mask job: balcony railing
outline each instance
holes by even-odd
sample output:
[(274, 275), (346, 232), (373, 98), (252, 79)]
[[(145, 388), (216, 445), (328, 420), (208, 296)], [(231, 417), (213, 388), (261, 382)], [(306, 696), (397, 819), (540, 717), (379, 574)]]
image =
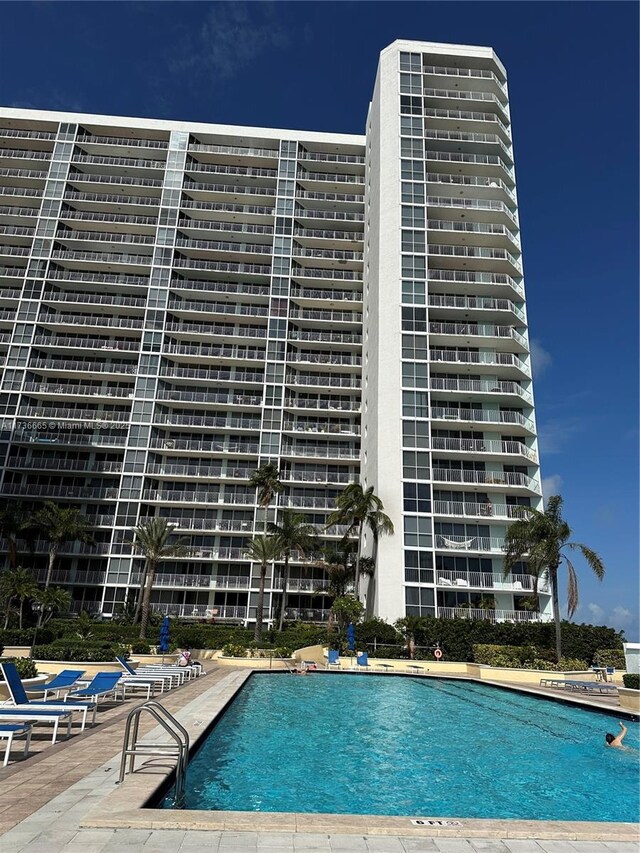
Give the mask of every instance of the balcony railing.
[(31, 484), (22, 485), (5, 483), (2, 487), (2, 494), (9, 495), (22, 495), (42, 498), (46, 497), (76, 499), (81, 498), (103, 500), (117, 500), (119, 489), (75, 486), (55, 486)]
[(540, 613), (529, 611), (503, 610), (487, 610), (472, 608), (464, 608), (438, 607), (438, 616), (442, 618), (454, 618), (471, 619), (476, 620), (481, 619), (488, 620), (492, 622), (538, 622), (543, 621)]
[(432, 450), (456, 451), (476, 453), (508, 454), (521, 455), (534, 462), (538, 461), (534, 451), (523, 443), (514, 441), (450, 438), (432, 437)]
[(483, 503), (433, 500), (433, 511), (434, 515), (463, 516), (489, 518), (496, 518), (515, 519), (523, 517), (523, 507), (494, 503)]
[(426, 202), (428, 207), (448, 207), (483, 210), (488, 210), (503, 213), (517, 226), (517, 216), (515, 211), (510, 208), (502, 201), (487, 199), (473, 199), (450, 197), (427, 196)]
[(103, 340), (99, 338), (91, 338), (38, 335), (36, 335), (33, 342), (35, 346), (40, 346), (62, 348), (71, 347), (84, 349), (89, 348), (110, 351), (116, 350), (137, 351), (140, 349), (140, 342), (116, 339), (110, 340)]
[(470, 352), (451, 349), (430, 349), (430, 361), (435, 362), (464, 363), (469, 364), (478, 364), (514, 367), (520, 370), (524, 375), (529, 376), (530, 372), (528, 365), (519, 358), (516, 354), (503, 352)]
[(524, 400), (531, 403), (532, 399), (531, 394), (522, 388), (518, 383), (504, 380), (476, 380), (454, 379), (432, 378), (430, 381), (430, 386), (432, 390), (461, 392), (472, 393), (483, 393), (516, 394)]
[[(504, 553), (504, 547), (505, 541), (504, 537), (465, 536), (455, 535), (446, 535), (435, 534), (435, 548), (445, 550), (456, 550), (478, 552), (487, 552)], [(446, 573), (440, 572), (439, 576), (445, 576)], [(465, 577), (462, 573), (460, 577)]]
[(439, 420), (472, 421), (513, 424), (524, 427), (531, 431), (534, 431), (534, 424), (530, 419), (526, 418), (519, 412), (477, 409), (447, 408), (436, 406), (431, 407), (431, 417)]
[(494, 273), (478, 271), (447, 270), (443, 269), (433, 269), (428, 272), (427, 280), (432, 281), (468, 284), (466, 283), (496, 285), (504, 285), (512, 287), (520, 295), (524, 296), (524, 289), (521, 283), (505, 273)]
[(361, 405), (359, 401), (355, 401), (338, 399), (331, 400), (299, 398), (287, 398), (284, 403), (285, 407), (298, 408), (304, 408), (335, 411), (360, 411)]
[(439, 256), (466, 257), (473, 257), (481, 259), (506, 261), (521, 272), (521, 262), (507, 251), (503, 249), (468, 246), (428, 244), (428, 255)]
[(20, 457), (9, 457), (5, 463), (7, 468), (47, 470), (74, 471), (108, 473), (121, 473), (123, 461), (97, 461), (54, 458), (35, 458), (27, 459)]
[(427, 183), (461, 185), (468, 186), (483, 187), (493, 189), (499, 189), (505, 192), (507, 196), (515, 202), (515, 191), (498, 177), (481, 177), (458, 174), (438, 173), (427, 173), (426, 178)]
[(319, 458), (325, 457), (355, 460), (360, 459), (360, 451), (356, 448), (333, 447), (324, 443), (323, 445), (309, 445), (299, 446), (283, 445), (281, 452), (282, 455), (290, 456), (315, 457)]
[[(203, 530), (219, 532), (242, 532), (251, 533), (253, 530), (253, 520), (243, 520), (188, 517), (189, 516), (176, 516), (168, 517), (164, 515), (159, 517), (163, 517), (170, 524), (181, 530)], [(152, 520), (156, 516), (140, 516), (140, 523), (145, 524)]]
[[(535, 579), (533, 575), (518, 574), (505, 576), (498, 574), (479, 572), (471, 572), (436, 570), (435, 577), (436, 585), (443, 587), (455, 586), (461, 587), (485, 588), (500, 591), (522, 592), (520, 591), (533, 592), (535, 585)], [(538, 582), (538, 592), (548, 595), (549, 589), (548, 583), (545, 578), (540, 578)]]
[(78, 136), (76, 141), (80, 144), (84, 144), (93, 143), (109, 145), (118, 145), (130, 147), (143, 147), (163, 149), (168, 149), (168, 141), (162, 140), (108, 136), (104, 136), (87, 134)]
[(150, 440), (150, 447), (156, 449), (161, 449), (169, 451), (174, 450), (182, 450), (206, 452), (241, 453), (254, 455), (258, 453), (259, 448), (259, 444), (229, 442), (219, 441), (202, 441), (190, 439), (164, 438), (154, 438)]
[(462, 68), (445, 66), (424, 65), (423, 69), (424, 74), (452, 76), (482, 79), (486, 79), (490, 80), (500, 87), (504, 92), (505, 84), (492, 71), (481, 69)]
[(472, 310), (509, 311), (515, 314), (524, 321), (525, 317), (523, 309), (510, 300), (499, 298), (476, 296), (462, 296), (450, 295), (430, 294), (428, 298), (428, 303), (429, 307), (440, 308), (453, 308), (467, 311)]
[(267, 157), (275, 159), (279, 159), (279, 153), (278, 149), (269, 149), (257, 147), (242, 147), (217, 144), (199, 143), (194, 143), (189, 145), (188, 152), (197, 152), (218, 153), (251, 157)]
[(491, 324), (466, 324), (447, 322), (429, 322), (429, 332), (434, 335), (454, 335), (508, 338), (514, 340), (522, 346), (527, 348), (527, 342), (523, 335), (517, 331), (514, 327)]
[(71, 419), (122, 422), (130, 420), (130, 411), (107, 411), (95, 409), (73, 408), (63, 408), (53, 407), (49, 408), (41, 407), (22, 406), (18, 413), (20, 417), (26, 417), (39, 419), (44, 421), (48, 419)]
[(247, 616), (247, 607), (239, 606), (217, 605), (193, 605), (151, 602), (151, 609), (162, 614), (176, 617), (185, 618), (225, 620), (240, 622), (246, 620)]
[(479, 471), (460, 469), (448, 469), (433, 467), (433, 481), (443, 482), (473, 484), (523, 487), (532, 490), (539, 491), (539, 485), (534, 479), (524, 474), (516, 472), (505, 472)]
[(289, 620), (308, 622), (316, 622), (323, 623), (328, 621), (330, 612), (330, 609), (316, 609), (294, 608), (285, 608), (285, 618)]
[[(154, 587), (198, 588), (203, 589), (238, 589), (249, 590), (252, 580), (247, 576), (206, 575), (194, 574), (184, 574), (156, 573), (154, 580)], [(139, 584), (142, 579), (142, 575), (134, 574), (130, 580), (130, 584)]]

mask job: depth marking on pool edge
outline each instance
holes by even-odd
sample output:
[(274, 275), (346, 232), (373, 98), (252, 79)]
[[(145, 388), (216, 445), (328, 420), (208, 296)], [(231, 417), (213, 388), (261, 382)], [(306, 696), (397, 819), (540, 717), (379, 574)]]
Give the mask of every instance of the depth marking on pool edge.
[(419, 826), (427, 825), (428, 826), (453, 827), (459, 827), (463, 826), (463, 822), (452, 820), (423, 819), (411, 819), (410, 821), (412, 825)]

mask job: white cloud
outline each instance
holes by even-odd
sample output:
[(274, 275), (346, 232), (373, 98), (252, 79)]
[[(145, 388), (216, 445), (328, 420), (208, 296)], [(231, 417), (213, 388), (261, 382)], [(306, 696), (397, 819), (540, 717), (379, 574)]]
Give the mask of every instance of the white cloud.
[(286, 47), (290, 40), (287, 32), (276, 19), (277, 10), (269, 3), (247, 3), (238, 1), (232, 3), (224, 2), (211, 4), (207, 15), (197, 35), (187, 34), (168, 64), (172, 70), (185, 70), (205, 76), (210, 80), (231, 78), (248, 66), (255, 64), (261, 54)]
[(552, 496), (560, 494), (563, 483), (562, 477), (556, 473), (543, 478), (542, 481), (542, 489), (544, 498), (547, 499)]
[(605, 612), (603, 608), (599, 605), (595, 603), (588, 603), (587, 608), (591, 617), (595, 622), (602, 623), (604, 618)]
[(619, 629), (629, 627), (635, 620), (635, 614), (630, 610), (620, 605), (613, 609), (608, 620), (612, 626)]
[(530, 346), (532, 370), (533, 376), (537, 378), (552, 364), (553, 360), (551, 355), (542, 345), (539, 341), (532, 339), (530, 342)]

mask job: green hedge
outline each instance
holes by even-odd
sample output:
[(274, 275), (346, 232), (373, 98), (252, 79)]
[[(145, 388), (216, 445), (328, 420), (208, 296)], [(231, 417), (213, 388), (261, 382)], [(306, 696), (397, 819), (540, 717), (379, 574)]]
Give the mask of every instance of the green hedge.
[[(505, 646), (527, 646), (539, 649), (555, 649), (555, 631), (553, 623), (493, 623), (488, 620), (446, 619), (427, 617), (419, 620), (414, 635), (417, 646), (434, 646), (439, 643), (443, 651), (443, 659), (454, 661), (474, 661), (473, 646), (477, 644), (489, 644)], [(564, 621), (562, 625), (562, 652), (569, 659), (591, 661), (596, 651), (605, 648), (609, 649), (622, 648), (623, 634), (611, 628), (572, 623)]]
[(580, 658), (570, 658), (564, 657), (556, 664), (555, 659), (555, 652), (551, 649), (538, 649), (533, 646), (502, 646), (490, 644), (474, 644), (473, 649), (474, 659), (476, 663), (500, 667), (505, 667), (559, 671), (580, 671), (588, 669), (586, 661)]
[(623, 676), (623, 682), (625, 687), (631, 689), (640, 690), (640, 674), (636, 673), (625, 673)]
[[(0, 643), (4, 646), (31, 646), (34, 638), (35, 628), (28, 628), (26, 629), (14, 629), (0, 630)], [(47, 627), (37, 629), (37, 640), (45, 644), (55, 640), (55, 634)]]
[(46, 645), (37, 645), (33, 647), (32, 652), (33, 659), (43, 660), (97, 662), (114, 662), (117, 655), (123, 655), (128, 658), (128, 650), (123, 646), (98, 646), (85, 643), (81, 645), (58, 642)]
[(626, 661), (623, 649), (600, 649), (596, 651), (594, 659), (597, 664), (602, 667), (613, 667), (620, 670), (626, 670)]
[(29, 658), (14, 658), (10, 657), (1, 660), (2, 663), (10, 662), (15, 664), (21, 679), (35, 678), (38, 674), (35, 662)]

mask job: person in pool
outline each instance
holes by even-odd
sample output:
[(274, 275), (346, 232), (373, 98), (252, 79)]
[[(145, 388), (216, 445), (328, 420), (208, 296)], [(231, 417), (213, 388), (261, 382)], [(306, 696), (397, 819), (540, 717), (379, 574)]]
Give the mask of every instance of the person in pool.
[(623, 740), (627, 733), (627, 727), (621, 722), (619, 722), (620, 727), (621, 731), (617, 736), (611, 733), (605, 733), (605, 739), (607, 746), (616, 747), (614, 748), (628, 749), (623, 744)]

